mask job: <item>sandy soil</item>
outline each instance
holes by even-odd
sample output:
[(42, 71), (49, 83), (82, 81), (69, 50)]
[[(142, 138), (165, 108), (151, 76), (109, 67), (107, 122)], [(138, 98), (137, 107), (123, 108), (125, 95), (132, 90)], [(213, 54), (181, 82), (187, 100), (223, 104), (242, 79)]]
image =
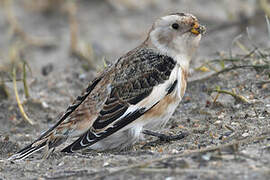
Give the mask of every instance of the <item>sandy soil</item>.
[[(77, 18), (79, 30), (79, 38), (81, 43), (92, 45), (93, 51), (95, 55), (93, 59), (96, 70), (85, 71), (85, 62), (69, 54), (70, 41), (68, 17), (59, 6), (49, 12), (43, 12), (29, 7), (29, 1), (14, 1), (13, 9), (20, 25), (26, 33), (41, 38), (50, 38), (56, 45), (51, 48), (28, 47), (23, 50), (24, 58), (32, 69), (32, 75), (28, 74), (28, 80), (31, 98), (24, 105), (25, 111), (36, 124), (32, 126), (25, 122), (18, 109), (11, 82), (6, 82), (7, 88), (10, 93), (10, 99), (0, 98), (0, 179), (134, 179), (249, 179), (270, 179), (270, 138), (269, 134), (270, 102), (270, 83), (262, 83), (269, 80), (270, 68), (252, 68), (243, 67), (212, 75), (214, 71), (207, 72), (197, 71), (197, 67), (210, 60), (230, 57), (230, 49), (236, 60), (232, 63), (225, 61), (225, 67), (249, 65), (264, 65), (270, 61), (269, 55), (270, 51), (262, 51), (270, 45), (267, 32), (265, 18), (255, 1), (222, 1), (205, 0), (203, 5), (199, 0), (189, 1), (185, 0), (155, 1), (147, 1), (138, 7), (131, 2), (126, 5), (119, 0), (114, 2), (101, 0), (85, 1), (81, 0), (77, 2), (78, 7)], [(185, 132), (189, 135), (181, 140), (165, 142), (149, 136), (129, 150), (121, 152), (105, 152), (85, 151), (70, 155), (57, 152), (45, 161), (41, 159), (41, 151), (21, 162), (10, 162), (5, 159), (32, 141), (56, 122), (58, 116), (87, 85), (103, 67), (103, 59), (112, 62), (126, 52), (137, 46), (145, 37), (154, 19), (168, 13), (181, 11), (194, 13), (208, 28), (208, 32), (202, 40), (200, 47), (192, 62), (188, 87), (184, 98), (166, 127), (159, 132), (173, 135)], [(18, 37), (11, 36), (10, 27), (6, 20), (5, 9), (3, 5), (0, 9), (0, 65), (6, 65), (9, 60), (11, 49), (24, 42)], [(232, 92), (233, 88), (237, 94), (247, 98), (250, 103), (244, 103), (226, 94), (220, 94), (215, 102), (216, 93), (208, 91), (217, 87)], [(264, 58), (257, 49), (256, 54), (248, 55), (255, 45), (265, 54)], [(20, 97), (23, 97), (22, 83), (18, 81)], [(222, 62), (212, 66), (221, 71)], [(1, 71), (1, 77), (7, 79), (8, 75)], [(243, 34), (241, 38), (235, 43), (239, 34)], [(249, 36), (245, 33), (248, 26)], [(246, 51), (240, 46), (246, 47)]]

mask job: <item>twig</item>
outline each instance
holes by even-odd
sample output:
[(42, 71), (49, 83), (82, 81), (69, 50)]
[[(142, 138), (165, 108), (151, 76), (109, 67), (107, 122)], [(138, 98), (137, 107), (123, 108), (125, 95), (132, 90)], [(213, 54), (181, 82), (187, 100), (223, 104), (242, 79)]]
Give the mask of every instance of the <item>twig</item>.
[(270, 16), (270, 6), (268, 2), (266, 1), (268, 0), (260, 0), (259, 2), (260, 8), (264, 11), (265, 15), (266, 13), (269, 18)]
[(269, 39), (270, 39), (270, 24), (268, 16), (266, 14), (265, 18), (266, 18), (267, 27)]
[(185, 168), (181, 169), (181, 168), (172, 169), (162, 168), (140, 168), (139, 170), (144, 172), (159, 173), (172, 173), (176, 174), (189, 173), (208, 173), (215, 174), (219, 173), (219, 172), (215, 170), (205, 169), (201, 169)]
[(23, 83), (24, 87), (25, 97), (28, 98), (30, 97), (27, 83), (26, 78), (27, 78), (26, 75), (26, 62), (23, 62)]
[(220, 93), (217, 93), (217, 94), (213, 100), (213, 103), (214, 105), (219, 97)]
[(91, 47), (86, 45), (82, 48), (80, 48), (80, 46), (78, 38), (78, 23), (76, 17), (77, 10), (77, 6), (75, 1), (70, 1), (72, 2), (68, 2), (67, 7), (67, 11), (69, 20), (70, 32), (70, 50), (71, 54), (77, 57), (81, 60), (83, 60), (87, 62), (91, 69), (96, 69), (93, 62), (93, 51)]
[(270, 80), (266, 80), (268, 81), (264, 81), (256, 82), (257, 85), (261, 85), (270, 83)]
[(242, 38), (242, 36), (244, 35), (240, 34), (238, 35), (233, 39), (229, 50), (230, 58), (232, 58), (232, 47), (238, 40)]
[(190, 81), (188, 81), (194, 83), (200, 81), (204, 81), (210, 78), (210, 77), (217, 76), (220, 74), (231, 71), (232, 70), (244, 68), (261, 68), (265, 69), (270, 68), (270, 64), (265, 64), (261, 65), (240, 65), (238, 66), (236, 65), (222, 69), (222, 70), (212, 74), (208, 76), (203, 78)]
[(237, 94), (233, 91), (231, 92), (226, 90), (216, 89), (212, 89), (214, 90), (210, 90), (210, 92), (213, 91), (211, 92), (216, 92), (220, 94), (221, 93), (230, 95), (236, 99), (234, 100), (240, 101), (246, 103), (250, 103), (248, 99), (241, 95)]
[(34, 125), (34, 123), (26, 114), (24, 110), (21, 102), (19, 98), (17, 87), (16, 80), (16, 69), (14, 66), (13, 70), (13, 74), (12, 72), (13, 76), (13, 82), (14, 90), (16, 98), (17, 103), (20, 111), (23, 117), (26, 121), (32, 125)]

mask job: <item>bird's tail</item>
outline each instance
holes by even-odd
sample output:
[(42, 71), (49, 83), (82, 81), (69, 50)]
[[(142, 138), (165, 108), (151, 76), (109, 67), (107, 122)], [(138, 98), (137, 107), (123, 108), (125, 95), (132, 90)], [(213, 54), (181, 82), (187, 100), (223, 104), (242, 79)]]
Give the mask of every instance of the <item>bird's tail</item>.
[(29, 156), (35, 152), (40, 150), (44, 148), (45, 148), (48, 143), (47, 144), (47, 140), (42, 140), (44, 141), (36, 141), (27, 146), (15, 154), (11, 156), (11, 157), (7, 159), (10, 160), (22, 160)]
[(48, 135), (44, 136), (42, 136), (35, 141), (7, 159), (10, 160), (22, 160), (29, 156), (37, 151), (42, 150), (40, 149), (46, 148), (46, 149), (44, 157), (48, 157), (48, 156), (55, 148), (56, 147), (61, 144), (67, 139), (62, 136), (63, 137), (55, 137), (53, 133), (49, 133)]

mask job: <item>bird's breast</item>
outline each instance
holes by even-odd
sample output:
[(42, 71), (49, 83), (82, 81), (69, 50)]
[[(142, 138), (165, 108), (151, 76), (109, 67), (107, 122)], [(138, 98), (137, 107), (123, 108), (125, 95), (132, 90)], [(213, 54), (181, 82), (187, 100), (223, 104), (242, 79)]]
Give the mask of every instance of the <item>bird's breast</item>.
[(179, 104), (181, 100), (184, 95), (186, 89), (187, 79), (187, 75), (185, 70), (180, 66), (176, 66), (174, 70), (172, 72), (168, 81), (169, 81), (171, 85), (176, 81), (177, 81), (177, 83), (173, 90), (162, 99), (151, 109), (145, 114), (144, 113), (143, 119), (149, 120), (146, 126), (146, 128), (153, 128), (161, 126), (167, 123), (167, 122), (170, 118)]

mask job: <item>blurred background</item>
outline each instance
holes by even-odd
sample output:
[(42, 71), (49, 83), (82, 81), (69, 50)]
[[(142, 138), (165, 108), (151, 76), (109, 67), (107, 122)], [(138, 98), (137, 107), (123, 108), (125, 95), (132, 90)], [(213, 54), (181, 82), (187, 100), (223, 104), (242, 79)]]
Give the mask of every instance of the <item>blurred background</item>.
[(202, 40), (200, 48), (194, 59), (198, 65), (204, 60), (222, 53), (226, 53), (231, 49), (237, 53), (246, 53), (239, 43), (243, 44), (248, 49), (251, 44), (247, 41), (268, 47), (269, 43), (264, 37), (268, 36), (265, 15), (270, 13), (270, 6), (268, 0), (223, 0), (219, 1), (211, 0), (124, 0), (26, 0), (0, 0), (0, 70), (6, 69), (4, 66), (14, 60), (14, 53), (19, 53), (28, 63), (32, 70), (34, 75), (38, 76), (42, 74), (42, 69), (49, 64), (52, 69), (57, 72), (65, 71), (65, 68), (72, 68), (76, 61), (81, 61), (85, 70), (97, 69), (104, 64), (103, 61), (114, 61), (119, 57), (139, 44), (143, 41), (154, 20), (159, 17), (174, 12), (186, 12), (191, 13), (198, 17), (201, 23), (206, 25), (208, 32)]

